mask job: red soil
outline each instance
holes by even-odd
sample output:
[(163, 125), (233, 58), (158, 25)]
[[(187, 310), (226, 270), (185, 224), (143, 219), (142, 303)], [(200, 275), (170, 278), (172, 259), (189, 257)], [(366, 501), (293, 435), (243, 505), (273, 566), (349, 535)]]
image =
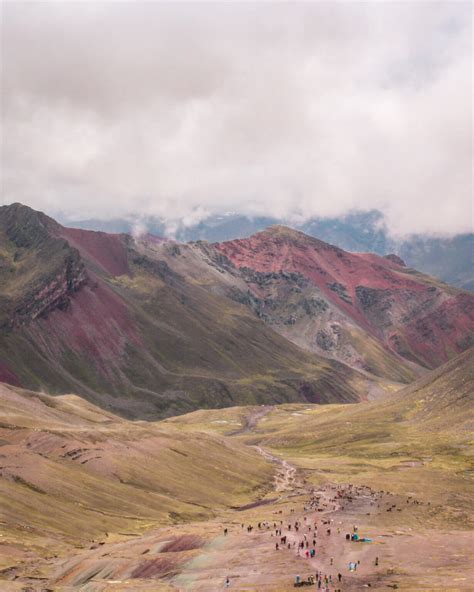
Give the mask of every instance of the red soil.
[[(398, 333), (412, 351), (412, 358), (420, 360), (428, 366), (437, 366), (465, 348), (461, 343), (474, 329), (474, 295), (467, 293), (455, 295), (424, 282), (421, 278), (406, 271), (401, 262), (369, 253), (351, 253), (298, 232), (287, 229), (272, 228), (248, 238), (214, 244), (237, 268), (247, 267), (259, 272), (295, 272), (301, 274), (324, 293), (326, 299), (342, 311), (359, 325), (397, 352), (393, 333)], [(369, 297), (373, 296), (380, 301), (381, 306), (364, 303), (357, 294), (357, 288), (369, 289)], [(251, 284), (250, 288), (259, 296), (259, 287)]]
[(38, 323), (29, 327), (36, 341), (49, 356), (59, 357), (66, 348), (88, 358), (102, 373), (112, 378), (120, 361), (124, 354), (127, 341), (140, 346), (141, 341), (130, 313), (125, 302), (105, 284), (99, 281), (93, 289), (87, 285), (74, 295), (67, 310), (56, 309), (45, 318), (39, 319)]
[(21, 386), (20, 380), (16, 374), (4, 363), (0, 361), (0, 381), (14, 386)]
[(177, 569), (181, 562), (171, 557), (166, 557), (164, 558), (160, 557), (155, 559), (145, 561), (138, 566), (131, 574), (131, 578), (137, 578), (141, 579), (150, 578), (159, 578), (165, 575), (177, 573)]
[(200, 537), (193, 535), (183, 535), (178, 537), (166, 544), (164, 546), (161, 550), (162, 553), (168, 552), (174, 552), (185, 551), (199, 548), (203, 546), (203, 541)]
[(126, 247), (122, 235), (63, 227), (61, 230), (61, 236), (69, 242), (74, 247), (78, 249), (83, 257), (100, 266), (104, 271), (113, 276), (129, 275), (130, 271), (128, 263)]

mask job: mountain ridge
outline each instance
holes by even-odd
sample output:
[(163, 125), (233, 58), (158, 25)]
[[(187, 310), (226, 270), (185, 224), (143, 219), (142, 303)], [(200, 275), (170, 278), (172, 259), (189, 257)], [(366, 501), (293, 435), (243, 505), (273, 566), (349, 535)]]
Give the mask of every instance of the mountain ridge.
[[(304, 352), (274, 332), (237, 303), (209, 293), (176, 272), (163, 260), (156, 261), (137, 251), (131, 236), (68, 230), (25, 207), (14, 206), (0, 209), (0, 226), (4, 284), (3, 315), (10, 320), (13, 311), (22, 310), (22, 296), (25, 291), (31, 304), (21, 323), (14, 324), (0, 336), (0, 355), (3, 378), (30, 388), (59, 393), (75, 391), (125, 415), (145, 417), (181, 412), (201, 406), (220, 406), (243, 402), (296, 400), (309, 397), (326, 403), (334, 397), (355, 402), (362, 394), (362, 385), (366, 379), (341, 365)], [(25, 233), (31, 232), (31, 225), (23, 221), (36, 221), (37, 240), (19, 240), (11, 218), (16, 218)], [(63, 280), (71, 258), (77, 261), (81, 282), (76, 284)], [(49, 306), (44, 306), (44, 296), (59, 287), (63, 291)]]
[[(172, 233), (164, 220), (151, 216), (138, 218), (138, 225), (147, 228), (148, 233), (171, 237), (180, 242), (203, 240), (211, 242), (220, 242), (242, 238), (247, 238), (273, 224), (283, 224), (294, 228), (351, 252), (374, 252), (383, 256), (392, 253), (400, 257), (411, 267), (438, 278), (450, 284), (474, 292), (473, 262), (474, 258), (474, 236), (473, 232), (444, 237), (435, 235), (411, 235), (404, 237), (392, 237), (386, 227), (382, 213), (376, 209), (367, 211), (353, 211), (338, 217), (316, 217), (300, 222), (290, 222), (267, 216), (258, 216), (250, 217), (233, 213), (229, 214), (211, 216), (192, 226), (174, 225)], [(92, 219), (81, 221), (65, 221), (65, 225), (104, 231), (133, 233), (137, 221), (125, 219), (105, 220)]]
[[(203, 242), (183, 244), (147, 236), (135, 239), (129, 235), (69, 229), (27, 207), (16, 204), (0, 208), (0, 271), (4, 287), (1, 303), (0, 364), (1, 377), (15, 384), (59, 394), (74, 391), (125, 416), (146, 418), (184, 412), (199, 407), (306, 400), (313, 402), (354, 402), (411, 381), (428, 366), (436, 366), (459, 350), (450, 333), (469, 344), (471, 321), (466, 315), (455, 321), (461, 306), (456, 300), (460, 293), (467, 313), (472, 309), (472, 296), (403, 267), (396, 261), (370, 254), (355, 255), (291, 229), (278, 226), (250, 239), (214, 244)], [(427, 325), (432, 331), (445, 305), (445, 327), (438, 327), (436, 335), (448, 349), (402, 351), (372, 330), (380, 318), (387, 319), (386, 304), (397, 323), (409, 314), (408, 299), (394, 298), (396, 283), (411, 287), (410, 297), (429, 294), (434, 303), (427, 309), (434, 317)], [(402, 344), (413, 345), (402, 331)], [(357, 291), (366, 275), (369, 283)]]

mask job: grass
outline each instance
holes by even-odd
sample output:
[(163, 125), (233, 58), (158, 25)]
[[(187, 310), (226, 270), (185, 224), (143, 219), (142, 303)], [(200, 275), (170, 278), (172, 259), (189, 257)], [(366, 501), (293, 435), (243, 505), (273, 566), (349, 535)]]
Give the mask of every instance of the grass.
[(179, 427), (160, 423), (129, 422), (105, 412), (74, 396), (55, 398), (1, 386), (2, 405), (0, 420), (3, 426), (0, 436), (4, 443), (0, 485), (0, 532), (3, 545), (23, 550), (42, 549), (42, 554), (51, 552), (50, 547), (86, 546), (91, 540), (104, 538), (107, 533), (139, 533), (159, 524), (170, 524), (213, 517), (220, 509), (253, 501), (260, 491), (264, 492), (273, 470), (257, 453), (240, 443), (230, 442), (216, 435), (199, 433), (185, 435)]

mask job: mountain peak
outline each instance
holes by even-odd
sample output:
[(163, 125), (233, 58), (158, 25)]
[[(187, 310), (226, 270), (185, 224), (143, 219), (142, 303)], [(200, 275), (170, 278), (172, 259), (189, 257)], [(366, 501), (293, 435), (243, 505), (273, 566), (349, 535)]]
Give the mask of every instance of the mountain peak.
[(303, 232), (287, 226), (280, 224), (275, 224), (268, 227), (262, 231), (255, 234), (254, 236), (262, 235), (268, 237), (276, 237), (296, 239), (305, 239), (312, 238)]
[(264, 230), (256, 233), (249, 239), (261, 239), (268, 240), (287, 241), (291, 243), (305, 244), (310, 243), (315, 247), (320, 247), (340, 249), (313, 236), (311, 236), (302, 231), (280, 224), (276, 224), (268, 227)]
[(0, 206), (0, 226), (2, 226), (12, 242), (19, 247), (30, 247), (50, 234), (57, 234), (60, 228), (59, 224), (42, 212), (37, 211), (29, 207), (17, 202), (10, 205)]

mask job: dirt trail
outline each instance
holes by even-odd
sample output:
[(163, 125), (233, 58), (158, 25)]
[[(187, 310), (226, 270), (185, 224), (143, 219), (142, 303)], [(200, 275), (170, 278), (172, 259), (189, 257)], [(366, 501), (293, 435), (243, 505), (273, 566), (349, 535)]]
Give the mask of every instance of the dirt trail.
[(287, 491), (292, 491), (303, 486), (303, 482), (296, 482), (296, 468), (286, 461), (270, 453), (261, 447), (256, 445), (254, 448), (267, 460), (277, 465), (277, 470), (274, 479), (274, 488), (277, 493), (281, 493)]

